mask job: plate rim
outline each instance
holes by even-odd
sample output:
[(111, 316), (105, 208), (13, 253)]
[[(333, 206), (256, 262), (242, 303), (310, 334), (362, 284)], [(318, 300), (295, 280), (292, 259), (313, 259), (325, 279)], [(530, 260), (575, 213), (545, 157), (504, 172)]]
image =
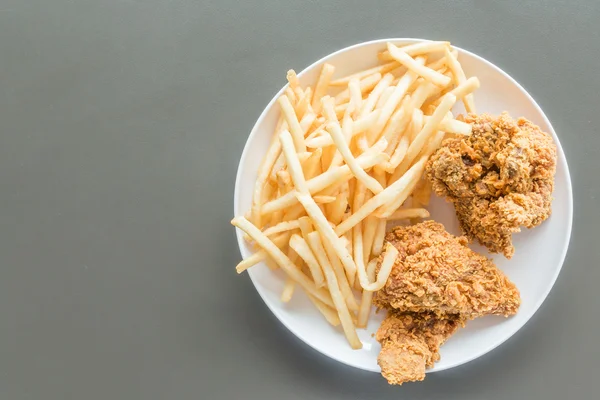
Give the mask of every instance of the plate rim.
[[(572, 230), (573, 218), (573, 196), (572, 185), (568, 163), (558, 136), (550, 120), (536, 101), (523, 86), (502, 69), (486, 59), (470, 51), (458, 46), (452, 45), (457, 51), (465, 53), (490, 67), (506, 78), (522, 92), (540, 113), (544, 121), (550, 128), (550, 133), (556, 142), (559, 162), (564, 166), (566, 177), (568, 211), (567, 209), (568, 226), (558, 267), (551, 279), (551, 283), (520, 325), (516, 325), (503, 339), (491, 344), (481, 351), (465, 359), (437, 368), (428, 369), (425, 373), (431, 373), (443, 371), (463, 365), (488, 353), (500, 346), (526, 325), (537, 312), (552, 290), (563, 267), (569, 247)], [(234, 216), (239, 214), (240, 185), (243, 165), (248, 155), (249, 144), (257, 133), (262, 122), (273, 105), (284, 92), (289, 84), (285, 84), (273, 97), (263, 110), (253, 126), (246, 140), (238, 166), (236, 174), (234, 193)], [(271, 306), (262, 290), (257, 283), (252, 273), (248, 271), (252, 284), (267, 307), (285, 328), (301, 341), (317, 352), (341, 363), (359, 369), (378, 373), (381, 371), (349, 363), (332, 353), (324, 352), (295, 332), (285, 321), (279, 310)], [(297, 76), (301, 77), (309, 71), (336, 55), (365, 46), (389, 42), (427, 42), (432, 40), (416, 38), (383, 38), (353, 44), (326, 55), (304, 68)], [(245, 248), (243, 234), (240, 230), (235, 229), (240, 254), (245, 258)]]

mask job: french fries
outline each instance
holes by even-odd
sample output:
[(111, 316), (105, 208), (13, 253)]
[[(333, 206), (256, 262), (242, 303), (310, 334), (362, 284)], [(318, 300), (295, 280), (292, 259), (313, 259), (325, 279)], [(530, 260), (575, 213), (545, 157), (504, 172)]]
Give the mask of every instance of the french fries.
[[(399, 251), (385, 241), (386, 226), (389, 221), (413, 221), (429, 217), (428, 207), (431, 187), (422, 176), (428, 159), (439, 147), (446, 134), (471, 135), (471, 126), (453, 116), (451, 109), (459, 99), (470, 113), (476, 109), (473, 94), (480, 84), (476, 77), (467, 78), (449, 42), (433, 41), (399, 46), (390, 43), (377, 57), (384, 63), (334, 80), (335, 66), (324, 64), (314, 85), (303, 87), (294, 70), (287, 72), (288, 86), (278, 101), (281, 117), (257, 175), (250, 210), (245, 217), (235, 217), (231, 223), (243, 231), (248, 242), (257, 251), (237, 265), (236, 271), (240, 273), (262, 262), (272, 269), (280, 269), (286, 276), (280, 299), (287, 303), (295, 292), (304, 292), (330, 325), (340, 326), (352, 348), (362, 348), (356, 329), (367, 327), (373, 293), (385, 285)], [(412, 200), (411, 209), (403, 206), (409, 196)]]
[(428, 67), (421, 65), (409, 55), (391, 43), (388, 43), (388, 50), (393, 58), (400, 63), (405, 66), (411, 71), (436, 85), (440, 87), (445, 87), (450, 83), (451, 79), (448, 77)]

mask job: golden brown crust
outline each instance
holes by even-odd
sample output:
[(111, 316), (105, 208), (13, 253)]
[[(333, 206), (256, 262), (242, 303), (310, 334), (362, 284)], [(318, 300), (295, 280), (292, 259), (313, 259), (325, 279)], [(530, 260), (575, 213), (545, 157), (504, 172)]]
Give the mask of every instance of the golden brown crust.
[(523, 226), (530, 228), (536, 226), (548, 218), (551, 212), (551, 197), (557, 157), (556, 148), (550, 135), (540, 130), (538, 126), (523, 118), (514, 121), (506, 112), (497, 117), (486, 114), (479, 115), (469, 114), (463, 119), (473, 126), (473, 134), (467, 137), (447, 139), (442, 146), (431, 158), (426, 167), (426, 174), (437, 194), (454, 203), (461, 227), (469, 238), (476, 239), (493, 252), (503, 253), (509, 259), (515, 253), (510, 236)]
[(378, 363), (382, 370), (382, 374), (390, 384), (401, 384), (408, 381), (422, 381), (425, 377), (425, 369), (433, 366), (435, 362), (439, 360), (439, 348), (458, 328), (464, 325), (464, 319), (458, 315), (439, 317), (432, 313), (406, 313), (390, 311), (377, 332), (376, 339), (381, 343), (382, 349), (378, 357)]
[(404, 227), (397, 227), (386, 236), (387, 240), (398, 249), (399, 253), (386, 285), (374, 295), (374, 302), (378, 307), (413, 312), (431, 312), (438, 315), (459, 314), (468, 319), (490, 314), (509, 316), (516, 313), (520, 305), (520, 294), (515, 285), (496, 267), (492, 261), (468, 248), (466, 238), (454, 236), (446, 232), (442, 224), (432, 221), (426, 221), (416, 225)]

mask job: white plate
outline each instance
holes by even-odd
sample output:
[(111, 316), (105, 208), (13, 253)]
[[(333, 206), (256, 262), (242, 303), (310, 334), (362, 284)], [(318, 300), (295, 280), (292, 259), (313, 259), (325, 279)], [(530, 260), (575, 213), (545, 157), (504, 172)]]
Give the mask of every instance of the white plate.
[[(546, 298), (558, 275), (566, 255), (572, 225), (572, 189), (566, 160), (557, 136), (548, 119), (532, 97), (513, 79), (500, 69), (484, 59), (458, 47), (460, 61), (467, 76), (478, 76), (482, 86), (475, 94), (479, 112), (498, 113), (506, 110), (514, 117), (524, 116), (552, 135), (558, 147), (558, 162), (552, 216), (539, 227), (514, 235), (515, 255), (510, 261), (499, 255), (492, 256), (496, 263), (521, 290), (522, 304), (518, 314), (508, 319), (490, 316), (471, 321), (441, 347), (441, 360), (430, 371), (440, 371), (460, 365), (487, 353), (508, 339), (528, 321)], [(282, 274), (272, 272), (264, 265), (257, 265), (249, 270), (250, 277), (260, 295), (268, 307), (288, 329), (307, 344), (325, 355), (351, 366), (375, 372), (380, 371), (376, 361), (380, 346), (372, 336), (384, 315), (373, 315), (366, 330), (358, 330), (364, 346), (362, 350), (351, 350), (341, 330), (331, 327), (314, 308), (302, 292), (298, 290), (290, 303), (284, 304), (279, 299), (283, 284)], [(271, 101), (260, 116), (249, 136), (239, 164), (235, 189), (234, 215), (242, 215), (250, 208), (252, 191), (259, 165), (271, 139), (279, 113), (275, 100), (283, 93), (283, 88)], [(299, 74), (302, 85), (313, 84), (324, 61), (336, 66), (336, 77), (343, 76), (374, 65), (377, 53), (386, 48), (387, 40), (398, 44), (417, 42), (421, 39), (385, 39), (355, 45), (336, 52), (317, 61)], [(432, 218), (443, 223), (451, 233), (459, 234), (458, 225), (452, 206), (437, 198), (431, 203)], [(241, 253), (244, 258), (252, 254), (238, 229), (237, 238)], [(486, 253), (485, 249), (475, 246), (474, 250)], [(457, 107), (454, 112), (465, 111)]]

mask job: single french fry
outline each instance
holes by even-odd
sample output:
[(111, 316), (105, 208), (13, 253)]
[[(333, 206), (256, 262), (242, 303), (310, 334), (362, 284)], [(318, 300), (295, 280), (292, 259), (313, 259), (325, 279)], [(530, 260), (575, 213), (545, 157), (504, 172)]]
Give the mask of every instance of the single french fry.
[[(352, 99), (350, 106), (346, 110), (342, 119), (341, 128), (342, 133), (344, 138), (347, 143), (350, 143), (353, 135), (353, 126), (354, 122), (352, 117), (355, 112), (355, 105), (356, 99)], [(331, 164), (338, 165), (337, 159), (342, 157), (337, 151)], [(331, 114), (333, 118), (339, 126), (339, 122), (337, 118), (333, 117), (334, 112), (333, 108), (333, 104), (330, 104), (331, 110)]]
[(376, 74), (380, 74), (380, 76), (395, 69), (399, 66), (399, 63), (395, 61), (392, 61), (386, 64), (376, 66), (372, 68), (361, 71), (333, 81), (329, 84), (332, 86), (346, 86), (352, 78), (356, 78), (360, 80), (368, 76)]
[(391, 43), (388, 43), (388, 50), (393, 58), (400, 63), (405, 66), (411, 71), (438, 86), (443, 87), (447, 86), (451, 82), (450, 78), (423, 65), (418, 63), (415, 59)]
[[(444, 118), (439, 126), (439, 130), (457, 135), (461, 135), (466, 136), (470, 135), (473, 131), (473, 127), (465, 122), (459, 121), (455, 119), (451, 118)], [(425, 122), (431, 117), (425, 116)]]
[(362, 93), (359, 81), (356, 79), (352, 79), (349, 83), (348, 87), (350, 94), (350, 102), (353, 108), (351, 115), (353, 119), (357, 117), (360, 110), (362, 106)]
[(340, 289), (339, 283), (337, 281), (336, 275), (326, 255), (318, 233), (314, 232), (309, 235), (309, 244), (313, 250), (315, 256), (319, 262), (323, 270), (327, 285), (331, 294), (331, 299), (337, 311), (345, 334), (352, 348), (357, 349), (362, 348), (362, 344), (359, 339), (357, 334), (349, 311), (345, 300)]
[(284, 271), (295, 281), (300, 285), (309, 293), (329, 306), (333, 306), (333, 302), (329, 294), (325, 290), (317, 288), (315, 284), (294, 265), (291, 261), (272, 241), (262, 234), (262, 232), (243, 217), (237, 217), (232, 220), (232, 224), (247, 233), (259, 246), (263, 248)]
[[(363, 269), (365, 268), (364, 257), (363, 234), (363, 223), (358, 223), (351, 229), (352, 233), (353, 243), (353, 254), (355, 262), (357, 266), (357, 270)], [(357, 181), (356, 190), (353, 203), (352, 210), (354, 213), (362, 207), (364, 203), (366, 196), (366, 188), (361, 182)]]
[(306, 147), (316, 149), (319, 148), (323, 149), (322, 148), (333, 145), (333, 142), (331, 138), (324, 127), (323, 127), (321, 131), (323, 134), (315, 137), (309, 138), (306, 142)]
[[(289, 245), (307, 265), (314, 282), (317, 288), (322, 287), (325, 285), (324, 275), (319, 264), (315, 258), (305, 238), (303, 238), (296, 234), (295, 234), (290, 238)], [(308, 236), (308, 231), (306, 238)]]
[[(418, 109), (414, 109), (411, 124), (410, 138), (410, 142), (414, 141), (414, 140), (421, 130), (422, 130), (425, 123), (424, 120), (424, 115), (422, 111)], [(401, 159), (400, 162), (402, 161)]]
[[(369, 315), (372, 307), (372, 303), (373, 291), (363, 290), (362, 295), (361, 302), (359, 310), (357, 323), (357, 327), (361, 328), (365, 328), (367, 327)], [(369, 263), (366, 268), (368, 278), (371, 282), (375, 281), (375, 272), (378, 261), (377, 259), (372, 259)]]
[(328, 204), (332, 203), (336, 201), (336, 197), (335, 196), (319, 195), (315, 195), (313, 198), (316, 203), (319, 204)]
[(384, 219), (378, 219), (378, 223), (374, 238), (371, 252), (372, 256), (379, 256), (382, 252), (385, 240), (385, 237), (387, 221)]
[[(385, 238), (386, 224), (386, 220), (376, 218), (377, 222), (377, 225), (373, 239), (370, 253), (375, 256), (379, 256), (383, 250), (383, 246)], [(376, 179), (384, 186), (386, 185), (386, 177), (384, 171), (376, 171), (375, 174)], [(371, 258), (367, 257), (367, 261)]]
[(414, 218), (427, 218), (431, 215), (426, 209), (422, 208), (409, 208), (405, 209), (400, 209), (396, 211), (386, 218), (388, 221), (397, 220), (409, 219)]
[(328, 88), (330, 84), (331, 78), (336, 68), (332, 64), (325, 63), (322, 67), (321, 72), (316, 85), (315, 88), (311, 104), (313, 109), (317, 114), (320, 110), (321, 104), (321, 99), (327, 92)]
[(288, 125), (294, 141), (294, 145), (297, 152), (306, 152), (306, 147), (304, 143), (304, 132), (296, 115), (293, 107), (288, 98), (282, 95), (279, 99), (279, 103), (284, 117)]
[(295, 71), (293, 69), (289, 69), (291, 70), (288, 70), (287, 75), (286, 77), (288, 81), (291, 88), (294, 89), (295, 89), (300, 86), (298, 78)]
[[(440, 41), (426, 41), (422, 42), (400, 46), (399, 48), (406, 53), (411, 56), (415, 56), (435, 52), (442, 51), (450, 46), (450, 42)], [(395, 59), (390, 55), (389, 50), (384, 50), (378, 54), (378, 58), (382, 61), (391, 61)]]
[(368, 264), (369, 258), (373, 244), (374, 239), (378, 224), (378, 219), (375, 217), (367, 217), (363, 222), (363, 264), (366, 265)]
[[(438, 129), (447, 133), (462, 135), (470, 135), (472, 132), (472, 126), (464, 122), (451, 118), (446, 117), (439, 123)], [(424, 121), (427, 122), (432, 116), (424, 116)]]
[(284, 221), (274, 226), (272, 226), (264, 230), (263, 233), (266, 236), (270, 236), (279, 233), (292, 230), (299, 229), (299, 223), (298, 219), (293, 221)]
[(399, 254), (398, 250), (394, 246), (389, 243), (387, 243), (379, 271), (377, 277), (375, 288), (373, 291), (380, 290), (384, 286), (387, 281), (392, 269)]
[[(286, 303), (290, 301), (294, 293), (296, 285), (295, 281), (291, 277), (287, 276), (280, 299), (282, 302)], [(287, 255), (291, 262), (298, 267), (298, 261), (299, 259), (297, 254), (290, 248), (288, 248)]]

